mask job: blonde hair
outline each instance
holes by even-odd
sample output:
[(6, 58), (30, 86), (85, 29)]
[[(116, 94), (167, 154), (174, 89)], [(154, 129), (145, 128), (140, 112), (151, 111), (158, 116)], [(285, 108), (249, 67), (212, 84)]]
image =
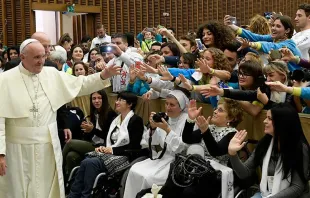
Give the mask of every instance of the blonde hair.
[(249, 53), (245, 53), (247, 54), (245, 55), (249, 57), (249, 61), (251, 61), (259, 63), (262, 67), (264, 66), (263, 62), (259, 55), (252, 52), (247, 52)]
[(254, 33), (263, 35), (267, 35), (271, 33), (271, 31), (268, 20), (264, 17), (260, 15), (256, 14), (255, 16), (250, 19), (250, 21), (249, 30)]
[(266, 74), (272, 72), (276, 72), (285, 76), (285, 81), (289, 80), (288, 79), (288, 77), (289, 71), (287, 65), (284, 61), (273, 61), (269, 63), (264, 67), (263, 68), (263, 72), (266, 76)]

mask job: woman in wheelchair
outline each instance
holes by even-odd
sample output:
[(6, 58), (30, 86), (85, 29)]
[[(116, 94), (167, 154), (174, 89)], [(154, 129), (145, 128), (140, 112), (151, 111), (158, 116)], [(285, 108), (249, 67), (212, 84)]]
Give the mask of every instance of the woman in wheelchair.
[(113, 121), (110, 126), (106, 141), (106, 146), (97, 147), (94, 151), (86, 154), (86, 159), (83, 160), (77, 173), (77, 175), (71, 189), (70, 193), (68, 197), (71, 198), (90, 197), (94, 181), (97, 175), (102, 172), (106, 172), (111, 175), (119, 170), (123, 167), (129, 164), (128, 158), (126, 150), (130, 149), (137, 150), (141, 148), (140, 143), (142, 138), (144, 127), (142, 118), (134, 114), (134, 110), (137, 103), (137, 96), (129, 92), (125, 91), (118, 94), (115, 104), (115, 109), (119, 114)]
[(187, 117), (186, 106), (189, 100), (187, 96), (180, 90), (172, 90), (167, 97), (165, 105), (166, 113), (160, 117), (156, 116), (154, 112), (151, 113), (149, 121), (150, 121), (150, 129), (146, 131), (143, 135), (142, 145), (147, 145), (151, 151), (150, 158), (138, 163), (134, 164), (131, 168), (128, 175), (125, 188), (124, 198), (135, 198), (138, 192), (144, 189), (149, 188), (154, 184), (163, 185), (167, 178), (170, 166), (170, 164), (174, 159), (175, 154), (182, 152), (186, 148), (186, 144), (182, 140), (182, 133)]
[[(210, 160), (212, 166), (216, 165), (212, 161), (219, 163), (219, 165), (214, 169), (226, 169), (229, 158), (228, 153), (228, 145), (231, 139), (236, 133), (237, 131), (235, 127), (242, 121), (243, 111), (241, 107), (237, 101), (228, 99), (221, 99), (218, 103), (218, 107), (214, 111), (212, 117), (210, 115), (206, 120), (205, 117), (200, 115), (202, 107), (197, 110), (196, 102), (195, 100), (191, 100), (188, 107), (188, 118), (184, 128), (182, 137), (184, 142), (188, 144), (193, 144), (200, 143), (204, 149), (205, 155), (205, 159)], [(200, 198), (211, 197), (217, 197), (221, 191), (221, 181), (215, 174), (214, 177), (207, 176), (200, 178), (198, 183), (185, 188), (179, 188), (172, 184), (174, 183), (169, 179), (163, 188), (161, 193), (169, 197), (180, 197), (184, 198), (191, 197)], [(195, 129), (197, 125), (199, 129)], [(169, 194), (173, 191), (173, 194)]]
[(260, 186), (260, 192), (257, 192), (252, 198), (272, 197), (273, 198), (283, 198), (310, 197), (308, 181), (309, 167), (309, 145), (304, 135), (298, 114), (295, 109), (288, 104), (279, 104), (279, 105), (267, 111), (267, 116), (264, 121), (265, 127), (264, 131), (266, 135), (259, 142), (255, 150), (249, 158), (244, 164), (241, 162), (236, 154), (245, 144), (245, 140), (247, 132), (243, 130), (236, 133), (229, 143), (228, 151), (233, 169), (240, 178), (247, 178), (257, 167), (261, 167), (262, 172)]
[(90, 96), (90, 120), (84, 120), (82, 123), (81, 128), (84, 133), (80, 135), (81, 140), (77, 139), (73, 139), (65, 145), (63, 152), (63, 156), (64, 172), (65, 178), (69, 178), (68, 177), (71, 171), (74, 167), (78, 166), (83, 159), (86, 153), (94, 150), (96, 144), (105, 145), (105, 141), (111, 124), (117, 114), (110, 106), (108, 100), (107, 94), (104, 90), (100, 90), (100, 91), (92, 93)]

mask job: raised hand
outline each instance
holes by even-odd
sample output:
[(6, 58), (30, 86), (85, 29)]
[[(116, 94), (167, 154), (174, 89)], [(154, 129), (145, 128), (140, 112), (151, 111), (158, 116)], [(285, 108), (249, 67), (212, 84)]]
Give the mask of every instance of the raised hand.
[(130, 77), (130, 81), (132, 84), (135, 80), (137, 76), (137, 74), (139, 71), (140, 70), (134, 67), (136, 66), (132, 65), (129, 67)]
[(198, 116), (199, 115), (200, 115), (202, 108), (203, 107), (199, 107), (199, 109), (197, 109), (197, 105), (196, 100), (194, 100), (192, 99), (187, 106), (188, 111), (188, 115), (191, 120), (195, 120)]
[(100, 63), (96, 63), (95, 67), (97, 71), (102, 71), (106, 66), (105, 62), (98, 62)]
[(117, 66), (114, 64), (109, 66), (104, 68), (104, 69), (101, 73), (101, 75), (100, 73), (102, 79), (107, 79), (111, 77), (116, 75), (120, 75), (121, 67), (119, 66)]
[(206, 120), (204, 116), (198, 116), (197, 120), (196, 118), (196, 123), (201, 132), (201, 133), (205, 133), (208, 129), (210, 123), (211, 117), (210, 115), (207, 120)]
[(269, 100), (266, 94), (267, 93), (262, 93), (259, 87), (257, 90), (257, 98), (262, 104), (266, 105), (267, 104)]
[(245, 138), (246, 138), (247, 134), (246, 130), (242, 130), (238, 131), (230, 141), (228, 148), (228, 151), (229, 155), (233, 155), (232, 156), (236, 155), (239, 150), (240, 150), (245, 146), (246, 142), (244, 142)]
[(224, 25), (230, 26), (228, 25), (233, 25), (231, 22), (231, 16), (229, 15), (225, 15), (224, 20)]
[(161, 80), (166, 81), (170, 81), (174, 78), (173, 77), (166, 67), (164, 66), (159, 66), (158, 69), (159, 73), (162, 75)]
[(200, 58), (194, 63), (199, 66), (199, 71), (203, 73), (212, 73), (213, 69), (211, 68), (210, 67), (208, 64), (207, 60), (202, 58)]
[(160, 30), (159, 28), (159, 33), (168, 38), (171, 40), (171, 38), (175, 37), (165, 28), (161, 28)]
[(287, 86), (283, 84), (279, 81), (275, 81), (277, 82), (265, 82), (265, 84), (269, 86), (271, 90), (281, 92), (287, 92), (288, 88)]
[(164, 62), (165, 62), (165, 61), (164, 57), (157, 54), (152, 54), (154, 55), (150, 55), (148, 58), (152, 60), (155, 64), (160, 64)]
[(141, 69), (148, 73), (153, 73), (158, 74), (158, 70), (147, 64), (142, 62), (142, 65), (140, 65), (140, 69)]
[(184, 76), (185, 75), (179, 74), (179, 77), (183, 85), (183, 89), (184, 88), (190, 91), (192, 90), (192, 86), (187, 80)]
[(207, 98), (213, 96), (223, 96), (224, 94), (224, 90), (215, 85), (211, 85), (210, 87), (205, 89), (199, 92), (201, 93), (201, 94)]
[(142, 99), (146, 101), (150, 100), (152, 94), (153, 93), (149, 91), (147, 92), (146, 93), (142, 95)]
[(237, 39), (241, 44), (241, 45), (238, 49), (237, 51), (241, 51), (243, 49), (250, 47), (250, 41), (248, 39), (242, 38), (237, 38)]
[(295, 60), (295, 56), (294, 55), (291, 51), (290, 49), (286, 48), (282, 48), (278, 50), (282, 53), (282, 58), (280, 59), (286, 62), (294, 61)]

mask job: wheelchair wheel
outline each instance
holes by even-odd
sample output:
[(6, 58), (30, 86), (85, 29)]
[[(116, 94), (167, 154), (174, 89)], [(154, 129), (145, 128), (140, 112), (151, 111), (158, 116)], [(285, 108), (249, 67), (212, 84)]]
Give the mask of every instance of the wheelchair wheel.
[(125, 189), (126, 182), (130, 169), (127, 169), (124, 173), (122, 177), (121, 181), (120, 185), (121, 183), (120, 190), (120, 198), (123, 198)]

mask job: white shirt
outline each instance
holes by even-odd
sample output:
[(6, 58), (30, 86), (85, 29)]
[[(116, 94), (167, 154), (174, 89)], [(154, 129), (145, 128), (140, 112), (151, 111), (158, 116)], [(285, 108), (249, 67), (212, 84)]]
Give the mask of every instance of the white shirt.
[(106, 34), (105, 35), (103, 38), (95, 37), (92, 41), (91, 47), (90, 50), (96, 47), (96, 44), (100, 44), (99, 45), (106, 42), (111, 43), (111, 36), (110, 36)]
[(303, 31), (302, 31), (295, 34), (292, 38), (293, 42), (294, 41), (301, 52), (301, 58), (308, 60), (309, 60), (309, 56), (310, 42), (310, 29), (308, 29)]

